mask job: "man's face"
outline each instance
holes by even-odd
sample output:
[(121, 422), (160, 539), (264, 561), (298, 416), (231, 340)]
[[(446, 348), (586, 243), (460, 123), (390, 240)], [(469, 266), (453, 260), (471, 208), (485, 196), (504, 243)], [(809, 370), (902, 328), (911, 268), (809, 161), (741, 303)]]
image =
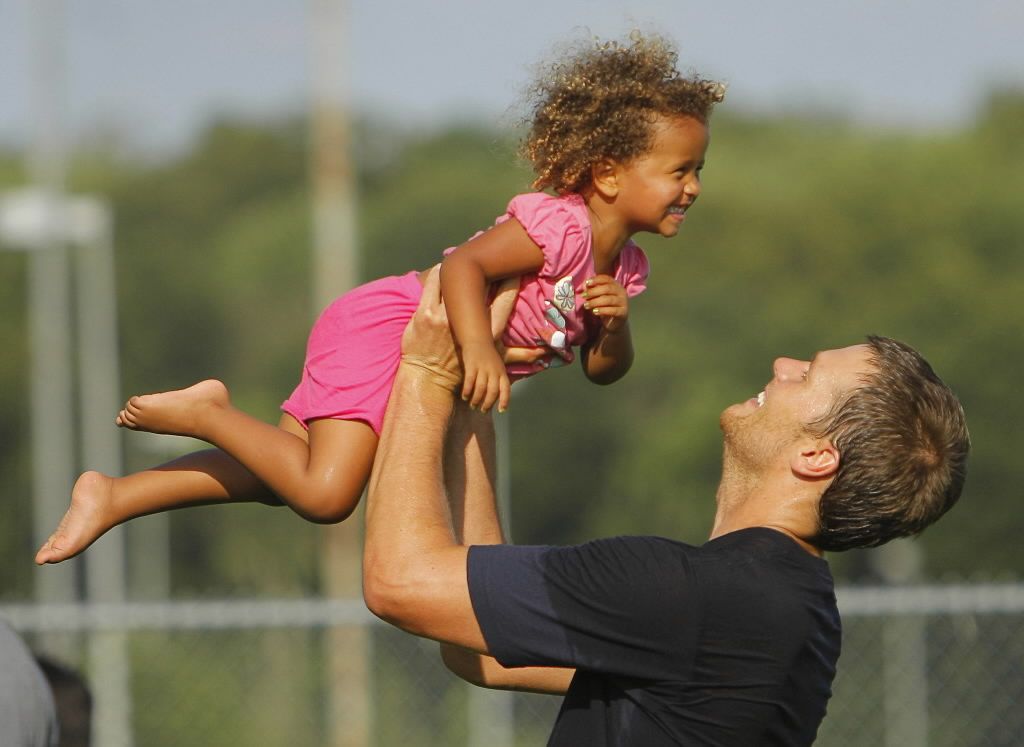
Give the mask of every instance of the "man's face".
[(720, 421), (727, 444), (742, 453), (749, 452), (751, 456), (772, 454), (805, 433), (806, 427), (826, 415), (834, 404), (854, 389), (862, 385), (864, 377), (873, 370), (868, 346), (863, 344), (840, 349), (818, 352), (810, 362), (781, 357), (772, 364), (773, 377), (757, 396), (728, 408), (722, 413)]

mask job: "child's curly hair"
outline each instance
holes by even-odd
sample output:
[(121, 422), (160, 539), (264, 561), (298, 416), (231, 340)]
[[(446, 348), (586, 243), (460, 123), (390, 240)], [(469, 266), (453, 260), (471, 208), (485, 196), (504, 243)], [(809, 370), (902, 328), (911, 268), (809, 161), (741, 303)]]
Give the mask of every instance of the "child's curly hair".
[(539, 76), (527, 93), (530, 113), (530, 128), (520, 152), (532, 165), (537, 176), (532, 185), (537, 190), (549, 188), (560, 194), (579, 191), (589, 183), (591, 166), (604, 157), (624, 162), (644, 154), (651, 145), (654, 121), (660, 116), (689, 116), (706, 123), (715, 103), (724, 100), (724, 84), (696, 76), (684, 77), (676, 70), (677, 56), (673, 43), (659, 36), (632, 33), (627, 43), (593, 42), (542, 68)]

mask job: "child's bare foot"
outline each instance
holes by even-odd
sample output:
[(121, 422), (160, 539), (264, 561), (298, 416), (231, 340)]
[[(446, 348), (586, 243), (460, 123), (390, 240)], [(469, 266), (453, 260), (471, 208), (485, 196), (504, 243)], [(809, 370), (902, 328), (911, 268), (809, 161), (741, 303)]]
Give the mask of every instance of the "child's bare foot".
[(222, 382), (213, 379), (203, 381), (184, 389), (131, 397), (115, 419), (116, 425), (140, 431), (202, 438), (202, 424), (211, 409), (227, 407), (230, 403), (228, 391)]
[(56, 530), (37, 552), (35, 559), (36, 564), (57, 563), (75, 556), (83, 551), (112, 526), (106, 514), (112, 498), (113, 478), (94, 471), (82, 473), (73, 488), (70, 507), (60, 522)]

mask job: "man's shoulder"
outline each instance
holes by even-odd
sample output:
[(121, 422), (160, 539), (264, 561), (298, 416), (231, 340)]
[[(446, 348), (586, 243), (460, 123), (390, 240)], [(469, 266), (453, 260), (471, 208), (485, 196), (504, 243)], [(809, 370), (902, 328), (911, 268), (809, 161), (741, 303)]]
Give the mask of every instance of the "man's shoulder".
[(739, 558), (769, 560), (774, 560), (786, 565), (803, 568), (828, 574), (829, 568), (827, 561), (822, 557), (811, 554), (795, 540), (780, 531), (767, 527), (756, 526), (737, 530), (717, 537), (706, 542), (700, 549), (703, 556), (710, 558)]
[(706, 543), (693, 561), (694, 575), (707, 603), (729, 617), (736, 615), (774, 619), (784, 628), (792, 626), (795, 631), (805, 628), (799, 621), (815, 621), (815, 626), (824, 622), (830, 626), (838, 625), (838, 615), (832, 575), (826, 561), (809, 553), (794, 541), (778, 531), (766, 528), (751, 528), (726, 535)]
[(597, 556), (631, 565), (637, 563), (663, 567), (666, 563), (673, 565), (679, 562), (688, 562), (688, 559), (700, 553), (701, 547), (666, 537), (653, 535), (623, 535), (597, 539), (575, 546), (575, 551), (584, 556)]

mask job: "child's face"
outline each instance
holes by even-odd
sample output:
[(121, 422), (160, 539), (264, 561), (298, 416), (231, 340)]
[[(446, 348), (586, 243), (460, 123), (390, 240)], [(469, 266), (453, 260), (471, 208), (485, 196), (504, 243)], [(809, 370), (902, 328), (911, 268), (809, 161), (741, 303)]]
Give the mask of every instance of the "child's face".
[(691, 117), (673, 117), (658, 119), (654, 125), (654, 138), (649, 152), (624, 164), (618, 165), (616, 175), (618, 190), (614, 204), (631, 233), (646, 231), (670, 237), (677, 233), (688, 209), (701, 192), (700, 175), (709, 141), (709, 131), (707, 125)]

